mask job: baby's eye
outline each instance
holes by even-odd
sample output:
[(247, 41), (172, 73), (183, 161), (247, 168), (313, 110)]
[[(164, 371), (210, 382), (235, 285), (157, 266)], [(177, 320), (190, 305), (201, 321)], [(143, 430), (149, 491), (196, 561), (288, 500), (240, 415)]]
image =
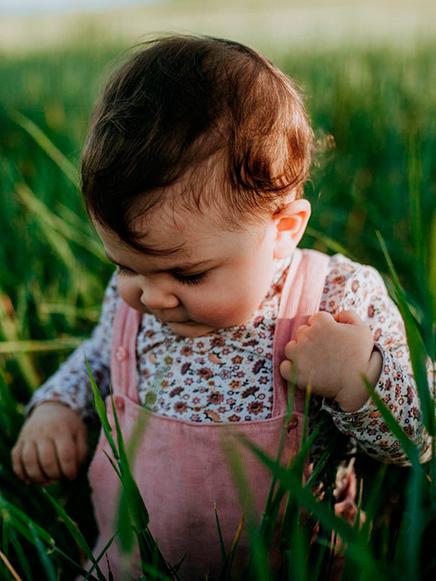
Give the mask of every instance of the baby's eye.
[(203, 281), (206, 275), (206, 272), (199, 273), (193, 274), (191, 275), (174, 272), (173, 275), (175, 279), (184, 284), (190, 285), (194, 285), (199, 284)]

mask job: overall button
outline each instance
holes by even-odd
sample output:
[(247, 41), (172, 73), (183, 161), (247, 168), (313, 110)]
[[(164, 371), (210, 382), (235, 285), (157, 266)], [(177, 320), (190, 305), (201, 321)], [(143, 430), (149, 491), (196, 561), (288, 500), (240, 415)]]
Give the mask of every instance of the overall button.
[(115, 407), (116, 407), (118, 411), (123, 411), (125, 407), (125, 403), (123, 399), (120, 397), (115, 397)]
[(287, 429), (288, 433), (291, 429), (295, 429), (298, 425), (298, 416), (294, 414), (292, 414), (289, 421), (287, 427)]
[(127, 359), (128, 353), (127, 355), (127, 351), (123, 346), (119, 346), (116, 350), (115, 356), (118, 361), (123, 361)]

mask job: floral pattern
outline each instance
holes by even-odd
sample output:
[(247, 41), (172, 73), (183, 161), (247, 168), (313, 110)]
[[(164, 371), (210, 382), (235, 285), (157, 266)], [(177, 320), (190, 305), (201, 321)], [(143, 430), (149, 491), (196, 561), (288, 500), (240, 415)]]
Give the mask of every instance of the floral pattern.
[[(214, 333), (195, 338), (185, 338), (174, 335), (168, 326), (148, 314), (142, 317), (137, 339), (138, 391), (140, 403), (155, 413), (196, 422), (236, 422), (271, 418), (273, 402), (272, 367), (272, 344), (281, 291), (290, 265), (290, 259), (276, 260), (276, 271), (270, 290), (249, 321), (244, 325), (218, 330)], [(354, 262), (340, 254), (331, 256), (319, 309), (334, 314), (340, 310), (352, 309), (370, 325), (375, 343), (383, 358), (383, 368), (375, 389), (409, 436), (420, 446), (424, 461), (430, 455), (430, 440), (423, 428), (403, 322), (396, 306), (389, 297), (381, 275), (372, 267)], [(76, 410), (84, 419), (94, 416), (91, 391), (84, 363), (84, 355), (88, 359), (103, 396), (109, 392), (112, 323), (120, 298), (117, 293), (117, 282), (115, 272), (106, 289), (100, 321), (89, 340), (84, 342), (46, 383), (37, 390), (26, 408), (27, 414), (39, 403), (49, 400), (62, 401)], [(339, 430), (354, 441), (368, 454), (385, 462), (406, 463), (406, 459), (396, 439), (386, 426), (374, 403), (370, 399), (356, 412), (344, 413), (335, 402), (313, 397), (310, 412), (312, 425), (317, 422), (321, 410), (327, 413)], [(428, 361), (429, 381), (433, 365)], [(316, 446), (322, 450), (322, 436)]]

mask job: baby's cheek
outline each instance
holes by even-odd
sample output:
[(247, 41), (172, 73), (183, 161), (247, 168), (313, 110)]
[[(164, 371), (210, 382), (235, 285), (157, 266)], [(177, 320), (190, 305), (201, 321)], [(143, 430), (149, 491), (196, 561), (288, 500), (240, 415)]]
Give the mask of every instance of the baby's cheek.
[(223, 328), (238, 325), (246, 322), (257, 305), (254, 308), (246, 301), (244, 296), (224, 296), (208, 303), (198, 303), (195, 307), (195, 317), (192, 311), (193, 318), (203, 322), (215, 328)]
[(232, 305), (223, 301), (222, 303), (204, 304), (198, 304), (193, 307), (193, 311), (191, 313), (194, 319), (195, 319), (210, 325), (210, 326), (219, 328), (220, 327), (227, 326), (227, 322), (232, 320), (234, 318), (235, 310)]
[(140, 295), (136, 287), (128, 282), (119, 277), (117, 287), (119, 296), (131, 307), (137, 310), (143, 311), (143, 307), (139, 299)]

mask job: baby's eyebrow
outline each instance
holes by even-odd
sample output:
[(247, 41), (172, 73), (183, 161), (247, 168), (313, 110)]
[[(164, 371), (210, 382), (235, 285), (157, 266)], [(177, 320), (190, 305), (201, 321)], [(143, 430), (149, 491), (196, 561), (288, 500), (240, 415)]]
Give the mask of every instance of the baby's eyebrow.
[(177, 265), (167, 269), (166, 270), (176, 271), (189, 270), (193, 268), (196, 268), (200, 266), (202, 267), (206, 265), (208, 265), (214, 262), (214, 260), (210, 259), (205, 260), (196, 262), (186, 262), (177, 264)]
[[(180, 272), (202, 266), (208, 265), (214, 262), (213, 258), (200, 261), (195, 261), (179, 263), (173, 266), (162, 269), (151, 269), (150, 272), (153, 273), (158, 273), (168, 271), (176, 272)], [(130, 268), (118, 262), (107, 253), (106, 254), (107, 258), (113, 263), (121, 267), (126, 268)]]

